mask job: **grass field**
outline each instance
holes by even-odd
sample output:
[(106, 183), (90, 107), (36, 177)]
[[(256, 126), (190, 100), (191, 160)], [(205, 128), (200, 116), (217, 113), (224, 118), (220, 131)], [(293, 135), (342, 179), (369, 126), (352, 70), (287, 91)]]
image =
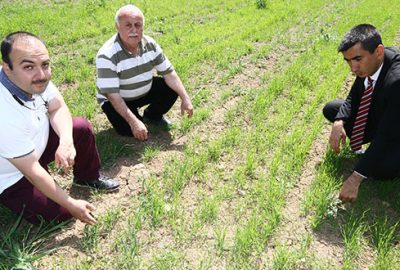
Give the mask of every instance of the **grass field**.
[(348, 149), (338, 156), (329, 151), (327, 142), (330, 126), (323, 118), (321, 110), (326, 102), (337, 97), (345, 97), (353, 79), (341, 55), (335, 51), (342, 36), (353, 26), (360, 23), (371, 23), (380, 30), (385, 46), (400, 46), (400, 9), (393, 8), (395, 1), (349, 0), (290, 0), (242, 1), (238, 0), (184, 1), (139, 0), (134, 2), (146, 15), (145, 33), (155, 38), (173, 64), (193, 99), (196, 114), (190, 119), (180, 117), (178, 103), (168, 115), (176, 123), (170, 132), (153, 130), (148, 141), (143, 143), (116, 135), (95, 101), (95, 55), (102, 44), (115, 33), (114, 12), (126, 2), (97, 0), (13, 1), (0, 1), (0, 37), (17, 30), (31, 31), (47, 41), (52, 60), (53, 80), (60, 89), (73, 114), (88, 117), (95, 127), (104, 173), (121, 181), (119, 193), (106, 194), (71, 188), (71, 176), (64, 178), (55, 176), (61, 186), (77, 197), (89, 200), (96, 205), (97, 225), (89, 227), (77, 222), (59, 229), (47, 225), (32, 228), (4, 209), (0, 209), (0, 269), (377, 269), (400, 269), (399, 248), (400, 182), (363, 182), (357, 203), (341, 204), (336, 197), (342, 180), (350, 173), (357, 158)]

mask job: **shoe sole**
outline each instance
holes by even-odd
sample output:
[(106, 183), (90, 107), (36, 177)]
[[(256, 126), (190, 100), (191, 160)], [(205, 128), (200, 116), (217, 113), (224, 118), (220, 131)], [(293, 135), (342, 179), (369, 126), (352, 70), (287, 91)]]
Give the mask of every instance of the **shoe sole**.
[(93, 187), (86, 185), (73, 182), (73, 184), (71, 185), (84, 188), (91, 189), (103, 192), (107, 192), (106, 193), (115, 191), (119, 189), (119, 186), (116, 187), (111, 189), (104, 189)]

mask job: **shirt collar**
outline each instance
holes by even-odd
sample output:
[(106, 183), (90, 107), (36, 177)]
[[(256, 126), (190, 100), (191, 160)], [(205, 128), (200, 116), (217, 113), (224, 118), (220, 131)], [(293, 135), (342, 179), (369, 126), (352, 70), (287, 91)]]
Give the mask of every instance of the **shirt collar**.
[[(116, 36), (116, 40), (124, 51), (128, 54), (131, 55), (133, 55), (124, 45), (120, 37), (119, 33), (117, 33)], [(139, 43), (138, 45), (139, 49), (139, 55), (137, 56), (141, 56), (143, 53), (143, 37), (142, 39)]]
[(34, 101), (34, 98), (29, 97), (26, 93), (12, 82), (11, 81), (7, 76), (2, 68), (0, 68), (1, 72), (0, 73), (0, 81), (11, 94), (17, 96), (17, 97), (25, 102), (32, 101)]
[[(376, 83), (382, 69), (383, 65), (383, 63), (382, 63), (378, 70), (371, 76), (370, 77), (373, 81), (373, 85), (374, 87)], [(364, 81), (364, 84), (367, 89), (368, 81), (368, 77), (366, 77)]]

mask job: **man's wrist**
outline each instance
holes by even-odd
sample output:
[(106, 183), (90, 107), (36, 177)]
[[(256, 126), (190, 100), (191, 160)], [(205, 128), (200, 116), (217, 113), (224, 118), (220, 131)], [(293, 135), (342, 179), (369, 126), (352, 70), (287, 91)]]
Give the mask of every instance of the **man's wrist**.
[(181, 98), (182, 102), (189, 100), (190, 100), (190, 98), (188, 94), (186, 93), (184, 93), (180, 95), (180, 100)]
[(68, 145), (73, 144), (73, 140), (72, 136), (62, 136), (64, 137), (60, 137), (59, 142), (60, 145)]
[(344, 121), (342, 120), (335, 120), (334, 123), (335, 126), (342, 126), (343, 128), (344, 124)]
[(348, 180), (350, 180), (350, 181), (359, 185), (364, 179), (364, 177), (355, 171), (353, 171), (353, 172), (350, 176)]
[(132, 118), (130, 119), (129, 124), (131, 127), (135, 127), (139, 125), (139, 124), (143, 122), (133, 114)]

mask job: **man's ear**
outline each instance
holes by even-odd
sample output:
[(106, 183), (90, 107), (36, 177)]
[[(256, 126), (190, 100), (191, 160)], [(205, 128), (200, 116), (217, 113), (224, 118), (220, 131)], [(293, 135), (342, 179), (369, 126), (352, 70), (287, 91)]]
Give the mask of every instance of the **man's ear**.
[(378, 45), (378, 46), (375, 51), (377, 53), (378, 57), (383, 57), (384, 55), (384, 46), (385, 45), (382, 44)]
[(10, 65), (3, 61), (2, 60), (1, 66), (2, 64), (2, 68), (7, 75), (9, 74), (10, 70), (11, 70)]

